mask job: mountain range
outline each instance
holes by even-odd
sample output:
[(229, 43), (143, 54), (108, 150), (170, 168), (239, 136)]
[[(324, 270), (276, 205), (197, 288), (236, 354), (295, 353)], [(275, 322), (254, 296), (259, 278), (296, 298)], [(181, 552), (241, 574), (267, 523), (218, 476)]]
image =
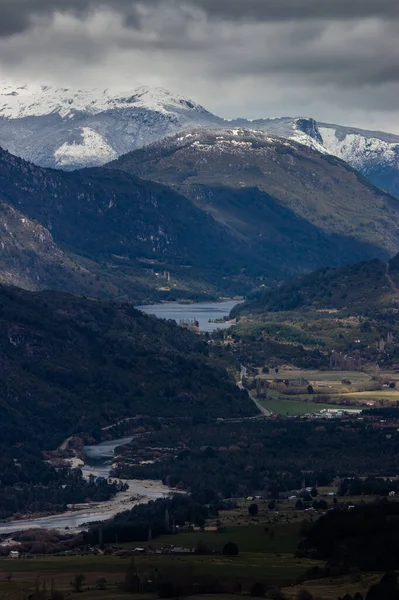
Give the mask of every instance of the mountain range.
[(242, 292), (253, 284), (253, 277), (240, 273), (247, 263), (255, 262), (259, 269), (264, 262), (262, 258), (254, 260), (249, 247), (232, 237), (224, 227), (173, 190), (152, 182), (144, 181), (120, 171), (99, 168), (68, 173), (41, 168), (0, 150), (0, 200), (2, 239), (0, 282), (16, 284), (32, 290), (47, 288), (99, 296), (123, 297), (138, 301), (154, 298), (216, 297), (221, 293), (232, 294), (234, 289)]
[(399, 196), (399, 136), (391, 134), (322, 123), (306, 117), (290, 118), (227, 121), (211, 113), (193, 101), (159, 88), (142, 87), (128, 92), (113, 93), (108, 90), (76, 90), (43, 86), (14, 86), (3, 83), (0, 87), (0, 145), (14, 154), (41, 166), (69, 170), (102, 165), (127, 153), (180, 131), (201, 127), (229, 128), (240, 127), (266, 131), (272, 135), (288, 138), (308, 146), (320, 152), (337, 156), (358, 170), (376, 185)]
[(278, 265), (280, 272), (311, 270), (311, 263), (336, 265), (367, 257), (390, 257), (397, 251), (398, 227), (398, 200), (375, 187), (361, 175), (342, 160), (316, 151), (295, 141), (254, 130), (224, 128), (192, 131), (167, 138), (126, 155), (108, 166), (161, 183), (180, 193), (226, 228), (233, 235)]
[(70, 172), (41, 168), (0, 150), (0, 225), (3, 230), (0, 281), (34, 290), (48, 288), (103, 297), (123, 298), (137, 301), (192, 298), (205, 299), (248, 294), (254, 287), (273, 284), (296, 273), (310, 271), (318, 267), (377, 257), (385, 259), (399, 251), (399, 221), (398, 200), (376, 188), (344, 162), (292, 141), (251, 130), (201, 129), (183, 135), (178, 134), (127, 155), (107, 166)]

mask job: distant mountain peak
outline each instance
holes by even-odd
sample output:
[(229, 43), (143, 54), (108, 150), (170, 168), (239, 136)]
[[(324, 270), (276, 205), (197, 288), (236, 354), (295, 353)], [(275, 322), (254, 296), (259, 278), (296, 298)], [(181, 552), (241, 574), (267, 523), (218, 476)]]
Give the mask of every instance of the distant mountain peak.
[(295, 141), (320, 153), (335, 155), (359, 171), (379, 187), (399, 196), (399, 136), (315, 122), (313, 118), (304, 116), (260, 119), (255, 120), (239, 119), (228, 121), (209, 112), (202, 106), (190, 99), (160, 87), (139, 86), (123, 91), (107, 89), (79, 89), (35, 84), (19, 85), (0, 81), (0, 145), (14, 154), (41, 166), (69, 170), (103, 165), (123, 155), (180, 132), (196, 128), (236, 130), (258, 130), (268, 135)]
[(207, 112), (204, 108), (193, 101), (159, 87), (153, 88), (143, 86), (125, 91), (114, 92), (108, 89), (77, 89), (31, 84), (13, 86), (3, 82), (0, 86), (0, 117), (8, 119), (18, 119), (27, 117), (57, 114), (64, 118), (69, 116), (76, 112), (80, 112), (90, 115), (96, 115), (108, 110), (123, 109), (144, 109), (166, 114), (174, 110), (185, 110), (203, 113)]

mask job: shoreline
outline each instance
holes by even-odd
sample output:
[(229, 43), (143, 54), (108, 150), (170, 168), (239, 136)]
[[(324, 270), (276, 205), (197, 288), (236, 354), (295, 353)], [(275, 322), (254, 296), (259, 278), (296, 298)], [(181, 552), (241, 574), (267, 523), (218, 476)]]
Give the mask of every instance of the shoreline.
[[(172, 489), (165, 485), (159, 480), (145, 480), (112, 478), (127, 484), (129, 488), (125, 491), (117, 492), (113, 498), (102, 502), (95, 502), (84, 504), (69, 505), (68, 510), (60, 513), (53, 513), (43, 516), (25, 515), (20, 519), (0, 522), (0, 536), (32, 529), (53, 529), (66, 533), (75, 533), (87, 529), (86, 524), (104, 521), (113, 518), (116, 514), (129, 510), (140, 504), (145, 504), (174, 492)], [(86, 479), (91, 475), (98, 477), (104, 477), (104, 465), (92, 466), (86, 463), (80, 458), (76, 456), (64, 460), (69, 463), (71, 469), (76, 468), (81, 468)], [(110, 471), (113, 464), (109, 464)]]

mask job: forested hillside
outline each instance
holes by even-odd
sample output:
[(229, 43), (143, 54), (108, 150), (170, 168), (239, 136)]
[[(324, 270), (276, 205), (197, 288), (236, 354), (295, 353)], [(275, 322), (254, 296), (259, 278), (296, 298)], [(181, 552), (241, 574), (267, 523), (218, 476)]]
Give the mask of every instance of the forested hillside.
[(281, 280), (289, 274), (311, 271), (321, 266), (332, 266), (375, 258), (388, 259), (398, 251), (399, 201), (376, 187), (346, 163), (339, 159), (316, 151), (292, 140), (275, 137), (265, 132), (241, 128), (214, 130), (191, 130), (165, 139), (129, 154), (111, 163), (110, 167), (164, 184), (184, 195), (200, 209), (228, 228), (230, 234), (244, 241), (260, 255), (268, 258), (271, 271), (278, 270)]
[(398, 276), (398, 257), (394, 257), (387, 265), (379, 260), (366, 261), (337, 268), (326, 268), (288, 282), (277, 288), (255, 294), (244, 303), (234, 308), (231, 316), (239, 318), (239, 324), (233, 335), (241, 339), (241, 344), (237, 346), (238, 359), (248, 364), (261, 359), (267, 362), (272, 357), (279, 359), (279, 365), (287, 361), (301, 367), (311, 366), (326, 367), (333, 353), (356, 357), (361, 364), (397, 365), (399, 358), (398, 336), (399, 290), (397, 286)]
[(228, 378), (224, 369), (212, 366), (207, 358), (208, 347), (202, 339), (170, 322), (161, 321), (142, 314), (130, 305), (89, 300), (51, 292), (35, 294), (12, 288), (0, 287), (0, 431), (2, 443), (8, 446), (19, 444), (33, 445), (45, 449), (53, 449), (68, 436), (80, 432), (92, 434), (122, 418), (142, 414), (157, 416), (215, 417), (253, 414), (254, 410), (245, 393), (240, 391)]
[(257, 294), (245, 304), (238, 306), (235, 312), (244, 313), (253, 313), (289, 311), (302, 308), (325, 309), (345, 309), (364, 313), (373, 309), (382, 309), (396, 304), (397, 299), (387, 274), (394, 279), (397, 275), (396, 265), (399, 259), (395, 257), (390, 263), (386, 264), (379, 260), (367, 261), (337, 268), (326, 268), (289, 282), (278, 288)]
[[(177, 193), (163, 186), (136, 178), (125, 173), (103, 169), (95, 169), (66, 173), (43, 169), (26, 162), (0, 149), (0, 199), (5, 206), (18, 211), (20, 217), (7, 223), (8, 236), (3, 237), (4, 267), (0, 272), (0, 281), (24, 286), (30, 289), (50, 288), (102, 296), (144, 300), (153, 298), (176, 299), (187, 297), (216, 297), (220, 294), (232, 295), (250, 290), (266, 261), (265, 257), (255, 256), (244, 242), (230, 235), (226, 228), (204, 213)], [(53, 250), (44, 246), (36, 248), (39, 240), (52, 242)], [(166, 271), (172, 275), (170, 282), (159, 276)], [(53, 262), (59, 268), (43, 268)], [(18, 267), (11, 277), (13, 265)]]

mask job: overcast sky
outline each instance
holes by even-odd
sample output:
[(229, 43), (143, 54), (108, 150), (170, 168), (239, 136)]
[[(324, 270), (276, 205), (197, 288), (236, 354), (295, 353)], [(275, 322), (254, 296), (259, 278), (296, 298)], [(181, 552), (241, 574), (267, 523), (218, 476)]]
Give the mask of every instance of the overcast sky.
[(236, 117), (312, 116), (320, 120), (399, 133), (399, 0), (141, 0), (0, 0), (0, 79), (71, 86), (127, 89), (142, 85), (159, 85), (192, 98), (219, 115), (229, 118)]

